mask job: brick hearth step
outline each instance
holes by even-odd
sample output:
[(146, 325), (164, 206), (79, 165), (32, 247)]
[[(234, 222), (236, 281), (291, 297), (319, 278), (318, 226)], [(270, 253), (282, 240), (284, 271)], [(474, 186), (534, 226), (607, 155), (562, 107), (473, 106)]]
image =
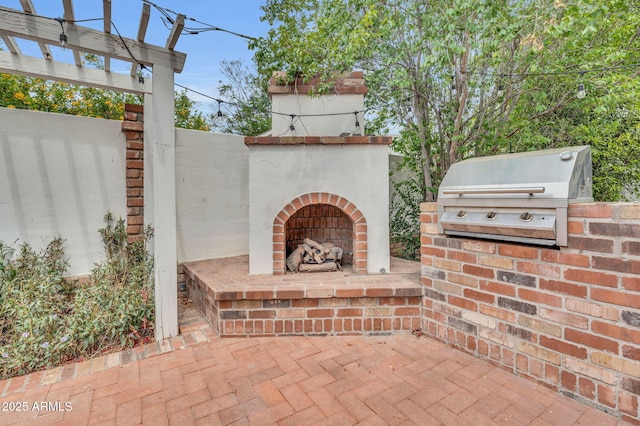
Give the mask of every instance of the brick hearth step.
[(248, 275), (248, 256), (234, 257), (185, 263), (188, 296), (221, 336), (228, 336), (325, 335), (385, 334), (410, 332), (420, 326), (422, 288), (420, 284), (420, 263), (392, 259), (392, 274), (366, 275), (337, 272), (287, 274), (279, 276), (265, 275)]

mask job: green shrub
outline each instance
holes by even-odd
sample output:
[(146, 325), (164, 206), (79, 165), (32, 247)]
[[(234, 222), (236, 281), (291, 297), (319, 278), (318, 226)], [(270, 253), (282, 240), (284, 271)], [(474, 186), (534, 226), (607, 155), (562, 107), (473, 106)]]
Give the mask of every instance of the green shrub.
[(395, 190), (390, 203), (390, 239), (392, 243), (400, 243), (402, 247), (402, 251), (400, 257), (411, 260), (416, 261), (420, 260), (420, 204), (423, 200), (420, 192), (413, 180), (408, 179), (399, 183), (394, 183)]
[(149, 340), (153, 335), (152, 327), (154, 314), (153, 298), (152, 261), (146, 246), (151, 236), (151, 229), (145, 230), (144, 238), (128, 244), (124, 219), (115, 220), (109, 212), (105, 217), (106, 226), (99, 231), (103, 241), (106, 259), (96, 266), (85, 283), (69, 282), (63, 278), (68, 266), (63, 247), (63, 241), (59, 236), (38, 254), (27, 244), (22, 244), (15, 255), (12, 247), (0, 241), (0, 378), (12, 377), (82, 358), (89, 358), (105, 352), (132, 346), (138, 342)]

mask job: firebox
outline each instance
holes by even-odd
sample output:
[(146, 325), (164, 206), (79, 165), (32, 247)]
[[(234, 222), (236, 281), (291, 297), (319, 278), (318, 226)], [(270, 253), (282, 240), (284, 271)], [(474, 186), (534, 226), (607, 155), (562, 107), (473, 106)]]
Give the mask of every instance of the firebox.
[(352, 265), (353, 242), (355, 234), (353, 221), (342, 211), (338, 207), (326, 204), (304, 206), (285, 222), (285, 237), (286, 257), (290, 256), (292, 252), (304, 243), (304, 239), (310, 239), (320, 243), (329, 243), (342, 250), (341, 265)]

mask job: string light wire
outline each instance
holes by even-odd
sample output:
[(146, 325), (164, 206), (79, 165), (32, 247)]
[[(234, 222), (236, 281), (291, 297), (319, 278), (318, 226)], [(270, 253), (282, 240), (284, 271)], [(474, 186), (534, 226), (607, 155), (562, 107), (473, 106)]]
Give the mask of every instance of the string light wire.
[[(192, 27), (184, 26), (181, 34), (188, 35), (195, 35), (209, 31), (218, 31), (228, 33), (232, 35), (252, 41), (256, 41), (256, 38), (248, 35), (226, 29), (206, 23), (191, 17), (185, 16), (185, 19), (199, 24), (204, 27)], [(173, 25), (176, 20), (171, 15), (177, 16), (178, 13), (170, 9), (158, 5), (148, 0), (141, 0), (145, 3), (153, 7), (161, 13), (165, 17), (161, 18), (166, 28), (171, 28), (168, 24)]]
[[(519, 77), (542, 76), (583, 74), (594, 72), (605, 72), (611, 70), (640, 67), (640, 63), (633, 63), (631, 64), (625, 64), (588, 69), (576, 69), (557, 71), (529, 72), (519, 73), (503, 73), (467, 71), (462, 71), (461, 74), (466, 75), (479, 75), (504, 78), (509, 77)], [(190, 20), (205, 26), (205, 28), (192, 28), (184, 27), (183, 32), (187, 34), (195, 34), (206, 31), (222, 31), (243, 38), (250, 40), (256, 40), (256, 38), (247, 35), (211, 25), (190, 17), (185, 17), (186, 20)], [(66, 20), (62, 18), (54, 18), (50, 17), (7, 8), (0, 6), (1, 9), (7, 12), (56, 21), (60, 23), (68, 22), (73, 24), (77, 23), (93, 21), (101, 21), (105, 18), (95, 18), (70, 20)], [(170, 9), (158, 5), (148, 0), (141, 0), (157, 9), (169, 23), (173, 24), (174, 20), (170, 14), (178, 15), (178, 13)], [(131, 55), (129, 48), (124, 44), (135, 62), (142, 66), (140, 62)], [(122, 38), (112, 21), (112, 24), (121, 39)]]
[[(560, 75), (574, 75), (579, 74), (580, 80), (578, 87), (578, 97), (581, 98), (585, 96), (584, 84), (581, 79), (586, 73), (595, 72), (604, 72), (613, 70), (640, 67), (640, 63), (634, 63), (588, 69), (577, 69), (558, 71), (513, 73), (504, 73), (461, 71), (462, 75), (478, 75), (503, 78), (514, 77), (551, 76)], [(74, 20), (66, 20), (62, 18), (56, 18), (0, 7), (4, 11), (43, 19), (54, 20), (61, 25), (60, 43), (62, 47), (66, 47), (67, 37), (64, 30), (64, 23), (76, 23), (105, 20), (102, 18), (93, 18)], [(204, 26), (199, 28), (183, 27), (183, 34), (193, 35), (208, 31), (221, 31), (249, 40), (256, 40), (256, 38), (209, 24), (190, 17), (184, 18)], [(355, 114), (356, 118), (356, 127), (359, 127), (357, 114), (362, 111), (335, 113), (309, 114), (292, 114), (273, 111), (266, 111), (272, 114), (295, 117), (307, 117), (338, 116), (350, 114)], [(160, 12), (163, 16), (162, 20), (166, 25), (168, 21), (172, 26), (175, 21), (170, 14), (179, 15), (175, 11), (158, 5), (148, 0), (141, 0)], [(174, 83), (179, 87), (204, 97), (218, 102), (218, 117), (221, 113), (220, 104), (224, 103), (236, 106), (240, 105), (210, 96), (182, 85)], [(141, 70), (149, 69), (135, 57), (117, 28), (116, 24), (112, 20), (112, 25), (132, 60), (139, 66)]]
[[(364, 110), (358, 111), (332, 113), (312, 114), (296, 114), (286, 113), (275, 111), (267, 111), (261, 110), (257, 108), (250, 108), (256, 111), (274, 114), (284, 116), (291, 117), (291, 116), (300, 118), (301, 117), (313, 117), (332, 116), (336, 116), (351, 115), (365, 112)], [(211, 100), (218, 102), (218, 104), (223, 104), (221, 103), (239, 107), (244, 106), (236, 103), (223, 100), (219, 98), (214, 97), (180, 84), (174, 82), (174, 85), (188, 91), (199, 95)]]

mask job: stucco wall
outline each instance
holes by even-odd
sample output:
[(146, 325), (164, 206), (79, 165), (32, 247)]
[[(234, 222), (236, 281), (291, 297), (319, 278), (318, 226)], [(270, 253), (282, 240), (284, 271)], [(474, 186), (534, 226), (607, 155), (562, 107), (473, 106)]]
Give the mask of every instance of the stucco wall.
[(389, 271), (388, 210), (389, 189), (388, 178), (388, 147), (384, 145), (362, 147), (357, 145), (315, 145), (296, 146), (252, 145), (250, 149), (249, 210), (251, 235), (250, 240), (250, 274), (269, 274), (273, 272), (273, 228), (274, 218), (287, 204), (300, 195), (315, 192), (324, 192), (336, 194), (349, 200), (364, 214), (368, 226), (368, 251), (367, 266), (369, 272), (378, 272), (382, 268)]
[(235, 256), (248, 253), (249, 240), (248, 151), (241, 136), (218, 134), (180, 129), (176, 129), (176, 181), (178, 261), (182, 262), (202, 259)]
[[(364, 133), (364, 127), (363, 106), (364, 98), (362, 94), (330, 94), (313, 97), (305, 94), (300, 96), (284, 95), (272, 95), (272, 110), (277, 113), (272, 114), (272, 127), (271, 134), (275, 136), (296, 136), (317, 135), (330, 136), (345, 133)], [(356, 116), (352, 113), (357, 111), (360, 127), (356, 127)], [(293, 123), (295, 130), (291, 131), (289, 126)], [(290, 114), (296, 115), (292, 120)], [(324, 115), (337, 113), (340, 115)], [(299, 117), (300, 113), (305, 116)]]
[(17, 240), (30, 243), (36, 249), (42, 248), (58, 234), (65, 239), (65, 248), (71, 264), (68, 275), (88, 274), (95, 262), (102, 258), (103, 251), (98, 229), (104, 226), (103, 217), (108, 210), (117, 216), (126, 217), (125, 152), (124, 136), (120, 131), (121, 122), (48, 113), (0, 108), (0, 239), (7, 243), (12, 243)]
[[(0, 108), (0, 232), (0, 239), (6, 243), (27, 242), (39, 250), (58, 234), (65, 239), (65, 248), (71, 264), (68, 275), (86, 275), (103, 257), (103, 247), (97, 230), (104, 226), (103, 217), (108, 210), (118, 217), (127, 217), (126, 194), (125, 136), (121, 129), (121, 122), (48, 113)], [(178, 260), (183, 261), (248, 254), (248, 148), (244, 145), (242, 137), (176, 129), (176, 176)]]

